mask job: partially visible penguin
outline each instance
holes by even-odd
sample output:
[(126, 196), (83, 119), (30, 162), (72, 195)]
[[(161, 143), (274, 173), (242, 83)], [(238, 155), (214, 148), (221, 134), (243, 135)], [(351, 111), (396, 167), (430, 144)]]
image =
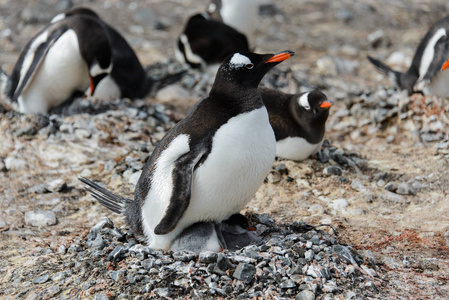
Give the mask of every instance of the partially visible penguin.
[(407, 72), (403, 73), (393, 70), (381, 62), (369, 56), (368, 57), (369, 61), (382, 73), (388, 76), (395, 85), (402, 89), (407, 90), (409, 94), (417, 92), (421, 92), (425, 94), (431, 94), (443, 97), (449, 95), (449, 71), (441, 71), (443, 64), (449, 57), (449, 15), (434, 24), (422, 39), (415, 53), (410, 67)]
[(113, 67), (111, 72), (107, 76), (101, 80), (92, 96), (99, 99), (111, 99), (127, 97), (132, 99), (145, 97), (151, 90), (154, 84), (154, 80), (147, 75), (134, 51), (122, 35), (98, 16), (95, 12), (88, 8), (83, 7), (79, 7), (58, 15), (53, 18), (52, 23), (56, 23), (68, 17), (76, 15), (88, 15), (97, 19), (103, 26), (109, 39), (111, 46)]
[(145, 165), (141, 176), (137, 184), (133, 200), (124, 198), (101, 189), (86, 179), (81, 180), (91, 186), (103, 205), (124, 215), (128, 226), (138, 235), (144, 235), (149, 246), (156, 249), (170, 249), (174, 240), (188, 227), (199, 222), (220, 222), (241, 210), (253, 196), (264, 180), (275, 158), (276, 142), (273, 131), (269, 122), (268, 114), (258, 90), (258, 85), (265, 74), (274, 66), (292, 56), (294, 52), (284, 51), (276, 54), (235, 53), (226, 58), (219, 68), (212, 88), (208, 97), (196, 104), (186, 117), (175, 125), (157, 145)]
[(209, 65), (219, 64), (228, 56), (233, 53), (240, 52), (248, 52), (249, 48), (246, 36), (235, 29), (219, 21), (212, 20), (209, 13), (205, 12), (193, 16), (189, 18), (183, 31), (177, 40), (175, 47), (175, 57), (180, 63), (187, 64), (194, 68), (204, 68)]
[(20, 55), (9, 78), (3, 73), (2, 78), (5, 94), (18, 111), (26, 113), (46, 114), (49, 110), (66, 102), (77, 95), (81, 95), (90, 87), (89, 93), (93, 95), (99, 82), (111, 72), (113, 67), (111, 48), (108, 38), (103, 26), (96, 18), (86, 15), (75, 15), (46, 26), (34, 37), (27, 44)]
[(269, 114), (270, 124), (272, 125), (276, 139), (276, 157), (283, 158), (299, 161), (303, 160), (320, 151), (325, 132), (325, 124), (329, 115), (329, 110), (333, 103), (322, 92), (315, 90), (300, 94), (287, 94), (276, 90), (264, 88), (259, 88), (263, 100)]
[(251, 48), (255, 46), (254, 39), (254, 33), (256, 25), (259, 8), (261, 1), (259, 0), (212, 0), (208, 10), (214, 14), (214, 17), (223, 21), (227, 25), (232, 27), (245, 35)]

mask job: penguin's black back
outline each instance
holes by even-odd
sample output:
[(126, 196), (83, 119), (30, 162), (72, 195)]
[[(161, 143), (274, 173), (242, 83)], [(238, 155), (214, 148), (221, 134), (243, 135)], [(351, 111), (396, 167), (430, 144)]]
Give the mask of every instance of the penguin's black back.
[(187, 23), (184, 32), (188, 39), (192, 52), (199, 56), (208, 64), (221, 63), (226, 57), (235, 52), (245, 52), (249, 51), (248, 42), (246, 36), (233, 28), (221, 22), (213, 20), (207, 20), (200, 13), (191, 17)]

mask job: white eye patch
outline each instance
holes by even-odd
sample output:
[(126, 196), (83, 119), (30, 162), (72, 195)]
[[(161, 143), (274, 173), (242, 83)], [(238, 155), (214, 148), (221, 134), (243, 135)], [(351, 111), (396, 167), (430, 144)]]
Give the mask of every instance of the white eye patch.
[(298, 105), (304, 107), (304, 109), (309, 110), (310, 110), (311, 107), (310, 106), (308, 99), (309, 92), (306, 93), (302, 95), (302, 96), (298, 98)]
[(238, 68), (247, 65), (253, 65), (253, 64), (249, 58), (245, 56), (238, 53), (235, 53), (231, 59), (229, 63), (230, 67), (233, 68)]
[(90, 74), (93, 78), (94, 77), (101, 74), (105, 73), (109, 74), (112, 70), (112, 61), (109, 65), (108, 68), (105, 69), (101, 68), (97, 61), (95, 62), (90, 69)]

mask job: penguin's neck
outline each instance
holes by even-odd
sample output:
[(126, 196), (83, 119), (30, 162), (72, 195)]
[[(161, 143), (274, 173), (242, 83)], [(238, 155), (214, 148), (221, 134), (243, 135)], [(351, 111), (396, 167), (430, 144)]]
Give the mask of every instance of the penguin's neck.
[(236, 86), (232, 84), (221, 84), (220, 87), (213, 87), (209, 95), (212, 98), (216, 100), (219, 105), (225, 107), (229, 107), (238, 108), (240, 112), (251, 111), (264, 106), (261, 96), (257, 88), (250, 87)]

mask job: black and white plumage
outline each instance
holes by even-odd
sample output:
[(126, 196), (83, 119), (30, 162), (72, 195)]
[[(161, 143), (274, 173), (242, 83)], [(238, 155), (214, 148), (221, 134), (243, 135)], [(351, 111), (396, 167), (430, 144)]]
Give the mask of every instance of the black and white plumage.
[(270, 124), (272, 125), (276, 139), (276, 156), (279, 157), (299, 161), (303, 160), (320, 151), (325, 132), (325, 124), (329, 115), (329, 110), (332, 105), (332, 101), (328, 100), (326, 96), (322, 92), (315, 90), (300, 94), (288, 94), (275, 90), (264, 88), (259, 88), (263, 100), (269, 114)]
[(293, 52), (285, 51), (275, 55), (271, 54), (262, 55), (253, 53), (236, 53), (228, 57), (220, 66), (213, 86), (208, 97), (199, 102), (186, 117), (175, 125), (158, 144), (146, 163), (135, 190), (134, 200), (130, 201), (114, 196), (105, 199), (113, 209), (118, 207), (134, 233), (145, 236), (150, 247), (158, 249), (170, 249), (174, 240), (188, 227), (199, 222), (219, 222), (240, 211), (253, 196), (269, 171), (275, 157), (275, 137), (268, 118), (268, 114), (257, 87), (264, 75), (275, 65), (292, 56)]
[(449, 15), (434, 24), (422, 39), (416, 51), (410, 67), (407, 72), (403, 73), (393, 70), (381, 62), (369, 56), (368, 57), (369, 61), (382, 73), (388, 76), (392, 81), (396, 85), (401, 89), (407, 90), (411, 94), (417, 92), (422, 92), (425, 94), (431, 94), (439, 96), (449, 96), (449, 71), (441, 71), (443, 64), (449, 57)]
[(219, 21), (211, 20), (208, 12), (191, 16), (175, 45), (175, 57), (181, 63), (186, 63), (195, 68), (204, 68), (208, 65), (219, 64), (228, 56), (233, 53), (240, 52), (248, 52), (249, 50), (247, 39), (244, 35), (233, 28)]
[(111, 46), (113, 67), (111, 72), (99, 82), (94, 94), (92, 96), (99, 99), (107, 99), (127, 97), (132, 99), (145, 97), (151, 90), (155, 81), (147, 75), (138, 58), (134, 51), (122, 35), (116, 30), (98, 16), (95, 12), (88, 8), (82, 7), (77, 7), (65, 13), (57, 15), (53, 18), (52, 23), (56, 23), (68, 17), (79, 15), (88, 15), (94, 18), (103, 25)]
[(250, 47), (254, 47), (254, 33), (260, 4), (260, 0), (212, 0), (209, 8), (209, 12), (213, 13), (214, 20), (215, 19), (221, 20), (225, 24), (237, 30), (246, 36)]
[(77, 15), (50, 24), (45, 27), (34, 37), (27, 44), (21, 54), (6, 85), (5, 93), (12, 103), (18, 103), (18, 110), (23, 113), (39, 113), (46, 114), (48, 110), (61, 104), (74, 97), (74, 95), (81, 94), (90, 87), (90, 92), (94, 93), (98, 82), (111, 72), (112, 68), (111, 49), (108, 38), (101, 24), (94, 17), (83, 15)]

